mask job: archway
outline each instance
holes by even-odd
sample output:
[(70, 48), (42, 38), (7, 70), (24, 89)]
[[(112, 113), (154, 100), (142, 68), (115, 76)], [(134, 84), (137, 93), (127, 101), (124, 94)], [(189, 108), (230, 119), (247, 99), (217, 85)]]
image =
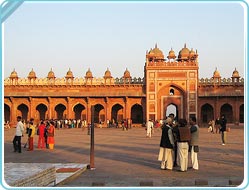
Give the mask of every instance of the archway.
[(177, 106), (171, 103), (171, 104), (168, 105), (166, 109), (166, 114), (165, 118), (169, 116), (169, 114), (172, 114), (173, 113), (175, 117), (176, 120), (178, 120), (178, 111)]
[(85, 119), (87, 119), (85, 118), (87, 117), (82, 115), (83, 110), (85, 110), (85, 106), (83, 106), (83, 105), (79, 103), (80, 104), (75, 105), (73, 109), (75, 116), (74, 116), (76, 120), (81, 119), (79, 120)]
[(16, 115), (20, 115), (19, 114), (21, 115), (23, 120), (28, 121), (28, 110), (29, 112), (28, 106), (27, 106), (24, 104), (20, 104), (17, 108), (17, 110), (20, 112)]
[(234, 122), (233, 117), (233, 113), (232, 106), (229, 104), (224, 104), (221, 108), (220, 113), (221, 117), (223, 115), (225, 115), (226, 118), (228, 123), (230, 123)]
[(37, 112), (38, 110), (39, 115), (37, 119), (40, 120), (45, 120), (46, 118), (47, 106), (43, 104), (39, 104), (36, 108)]
[(94, 107), (94, 123), (98, 123), (103, 122), (105, 121), (105, 117), (104, 108), (101, 104), (96, 104)]
[(244, 105), (243, 103), (240, 107), (239, 117), (239, 121), (240, 123), (244, 123)]
[(4, 122), (5, 122), (9, 121), (10, 123), (10, 107), (6, 104), (4, 104)]
[(115, 122), (119, 122), (123, 120), (123, 106), (120, 105), (120, 104), (116, 104), (112, 107), (111, 118), (115, 120)]
[(67, 115), (65, 113), (64, 115), (64, 110), (65, 112), (66, 108), (63, 104), (59, 104), (55, 107), (56, 115), (56, 119), (60, 119), (59, 120), (63, 119), (67, 119)]
[(143, 110), (141, 105), (137, 104), (136, 104), (132, 106), (131, 109), (131, 115), (132, 123), (142, 124), (143, 122)]
[(204, 104), (201, 108), (201, 122), (204, 123), (208, 123), (209, 121), (214, 119), (214, 113), (213, 108), (210, 104), (206, 103), (208, 104)]

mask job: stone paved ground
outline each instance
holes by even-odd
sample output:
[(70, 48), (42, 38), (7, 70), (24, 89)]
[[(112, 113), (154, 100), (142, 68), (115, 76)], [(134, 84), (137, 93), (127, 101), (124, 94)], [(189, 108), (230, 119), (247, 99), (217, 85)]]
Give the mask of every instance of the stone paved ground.
[[(160, 170), (160, 163), (157, 159), (159, 148), (159, 144), (161, 133), (160, 129), (156, 130), (152, 138), (146, 138), (146, 132), (144, 128), (136, 128), (126, 131), (122, 131), (122, 129), (110, 128), (95, 128), (95, 170), (88, 170), (72, 181), (61, 186), (66, 187), (86, 187), (97, 186), (122, 187), (140, 186), (142, 181), (147, 186), (174, 187), (178, 186), (181, 187), (198, 185), (201, 187), (211, 186), (215, 187), (236, 186), (242, 182), (244, 178), (244, 131), (242, 126), (238, 127), (232, 126), (231, 130), (228, 134), (228, 143), (224, 146), (221, 145), (220, 135), (208, 133), (206, 128), (200, 128), (200, 142), (199, 165), (200, 169), (197, 171), (189, 170), (186, 172), (179, 172), (176, 170), (170, 171)], [(12, 141), (14, 133), (14, 129), (4, 130), (4, 162), (25, 163), (90, 163), (90, 137), (87, 133), (87, 130), (77, 129), (65, 129), (57, 130), (55, 136), (55, 150), (40, 150), (36, 149), (32, 152), (23, 150), (21, 154), (13, 152)], [(27, 135), (21, 141), (25, 142)], [(37, 142), (37, 135), (35, 138), (35, 146)]]

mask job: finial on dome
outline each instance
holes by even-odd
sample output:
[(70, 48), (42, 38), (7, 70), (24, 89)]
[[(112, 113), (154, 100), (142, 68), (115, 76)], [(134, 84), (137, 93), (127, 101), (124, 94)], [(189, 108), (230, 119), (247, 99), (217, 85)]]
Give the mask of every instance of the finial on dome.
[(155, 48), (157, 48), (157, 42), (155, 45)]
[(184, 48), (186, 48), (186, 42), (184, 45)]

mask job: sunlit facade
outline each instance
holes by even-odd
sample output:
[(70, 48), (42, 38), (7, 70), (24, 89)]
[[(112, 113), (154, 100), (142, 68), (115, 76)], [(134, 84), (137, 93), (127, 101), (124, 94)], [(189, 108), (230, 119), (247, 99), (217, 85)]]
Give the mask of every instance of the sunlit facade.
[[(199, 123), (207, 123), (210, 119), (214, 119), (220, 115), (225, 114), (229, 123), (239, 124), (244, 122), (244, 79), (239, 76), (239, 72), (235, 69), (232, 73), (231, 79), (221, 78), (217, 68), (211, 78), (199, 79), (199, 67), (197, 50), (189, 49), (185, 46), (180, 50), (178, 55), (171, 49), (168, 54), (167, 58), (165, 58), (163, 52), (156, 46), (146, 53), (146, 61), (144, 67), (144, 76), (140, 78), (132, 78), (127, 68), (121, 78), (114, 78), (108, 68), (104, 73), (104, 76), (99, 78), (94, 77), (90, 69), (87, 70), (84, 77), (74, 77), (73, 73), (69, 68), (64, 78), (57, 78), (52, 69), (48, 72), (47, 78), (38, 78), (33, 68), (26, 78), (19, 78), (17, 71), (14, 70), (9, 77), (4, 80), (4, 120), (10, 122), (10, 125), (15, 122), (16, 116), (20, 115), (26, 120), (32, 117), (38, 122), (41, 119), (76, 119), (85, 120), (90, 123), (93, 118), (95, 123), (102, 123), (106, 124), (107, 120), (111, 121), (120, 122), (125, 119), (131, 119), (133, 124), (139, 126), (149, 119), (157, 120), (164, 119), (168, 113), (169, 107), (174, 107), (176, 118), (188, 118), (193, 115), (197, 116)], [(94, 107), (94, 113), (92, 116), (91, 107)]]

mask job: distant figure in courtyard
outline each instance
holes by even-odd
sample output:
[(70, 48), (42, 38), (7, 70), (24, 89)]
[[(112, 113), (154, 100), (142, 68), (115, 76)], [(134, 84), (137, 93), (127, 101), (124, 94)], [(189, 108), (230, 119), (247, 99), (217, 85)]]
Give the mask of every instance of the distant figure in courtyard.
[(48, 138), (47, 136), (47, 141), (49, 149), (54, 149), (54, 143), (55, 143), (54, 139), (55, 131), (54, 123), (55, 122), (51, 121), (48, 129), (47, 130), (47, 134)]
[(209, 127), (208, 128), (208, 132), (214, 133), (215, 127), (215, 121), (213, 119), (209, 121), (208, 125)]
[(191, 138), (189, 146), (190, 146), (189, 148), (190, 152), (191, 164), (193, 169), (197, 170), (199, 169), (198, 160), (197, 153), (198, 155), (199, 149), (199, 127), (196, 122), (196, 117), (191, 117), (190, 120), (190, 126), (191, 124), (190, 130), (191, 134)]
[(153, 121), (150, 119), (149, 119), (146, 124), (147, 133), (146, 137), (147, 137), (151, 138), (152, 136), (152, 131), (154, 127)]
[(35, 119), (31, 118), (29, 123), (29, 127), (28, 138), (29, 146), (28, 151), (33, 151), (34, 149), (34, 138), (36, 131), (34, 124), (34, 120)]
[(217, 132), (220, 133), (220, 127), (221, 129), (220, 122), (221, 122), (219, 117), (218, 117), (215, 122), (215, 132), (217, 135)]
[(191, 128), (187, 127), (187, 123), (186, 119), (179, 119), (177, 130), (176, 132), (177, 136), (177, 163), (180, 167), (180, 170), (178, 171), (183, 171), (181, 172), (187, 171), (188, 163), (188, 153), (190, 138), (191, 138), (190, 129)]
[(161, 169), (173, 170), (174, 151), (174, 139), (171, 125), (172, 121), (173, 120), (169, 117), (168, 117), (165, 122), (162, 126), (162, 132), (160, 144), (160, 148), (159, 153), (158, 160), (161, 161)]
[(24, 130), (23, 123), (20, 121), (22, 120), (21, 116), (18, 116), (17, 118), (17, 122), (15, 134), (13, 141), (14, 152), (17, 152), (17, 150), (20, 154), (21, 152), (21, 138), (23, 135)]
[(222, 115), (220, 123), (221, 127), (220, 129), (222, 142), (222, 145), (225, 145), (227, 140), (227, 134), (226, 130), (227, 118), (226, 120), (225, 115)]

